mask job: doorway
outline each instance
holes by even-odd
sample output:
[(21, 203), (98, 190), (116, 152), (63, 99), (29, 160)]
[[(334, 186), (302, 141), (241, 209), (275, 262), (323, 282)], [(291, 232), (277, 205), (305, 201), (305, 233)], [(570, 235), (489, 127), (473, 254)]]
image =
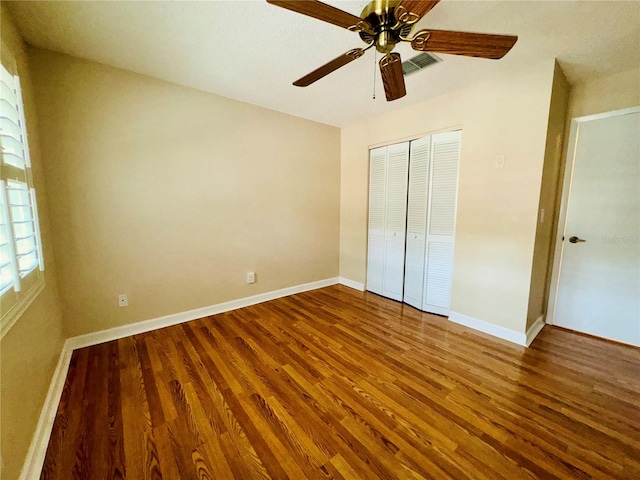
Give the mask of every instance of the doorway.
[(638, 346), (640, 342), (640, 106), (628, 109), (583, 117), (572, 120), (567, 159), (549, 306), (548, 323), (586, 333)]

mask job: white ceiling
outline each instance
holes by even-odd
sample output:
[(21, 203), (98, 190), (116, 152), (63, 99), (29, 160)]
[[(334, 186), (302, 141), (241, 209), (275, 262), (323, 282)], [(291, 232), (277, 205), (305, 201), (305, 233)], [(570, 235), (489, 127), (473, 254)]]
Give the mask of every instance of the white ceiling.
[[(294, 80), (350, 49), (364, 45), (357, 35), (341, 28), (270, 5), (261, 0), (190, 2), (142, 1), (9, 2), (19, 29), (29, 44), (129, 70), (294, 115), (338, 126), (407, 106), (443, 93), (554, 57), (558, 58), (569, 81), (573, 84), (598, 76), (636, 68), (640, 65), (640, 1), (442, 1), (416, 27), (518, 35), (519, 39), (512, 51), (499, 61), (442, 55), (444, 62), (406, 78), (408, 96), (388, 104), (384, 99), (379, 72), (375, 72), (377, 99), (372, 101), (374, 74), (374, 52), (370, 51), (363, 57), (306, 88), (291, 86)], [(367, 1), (324, 1), (358, 16)], [(409, 45), (405, 43), (397, 48), (405, 60), (413, 55)]]

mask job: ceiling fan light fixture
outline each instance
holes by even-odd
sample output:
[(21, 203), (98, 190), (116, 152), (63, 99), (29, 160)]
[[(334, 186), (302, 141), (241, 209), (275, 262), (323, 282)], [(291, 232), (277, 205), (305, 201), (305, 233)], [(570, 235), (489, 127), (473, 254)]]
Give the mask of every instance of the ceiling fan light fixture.
[(395, 32), (391, 30), (384, 30), (376, 35), (376, 50), (383, 54), (388, 54), (392, 52), (396, 45), (400, 40)]

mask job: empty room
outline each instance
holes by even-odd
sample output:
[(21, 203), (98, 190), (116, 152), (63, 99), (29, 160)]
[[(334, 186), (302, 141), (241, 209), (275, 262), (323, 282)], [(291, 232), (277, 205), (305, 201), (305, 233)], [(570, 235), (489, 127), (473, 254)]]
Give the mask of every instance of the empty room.
[(0, 97), (0, 478), (10, 480), (55, 479), (346, 479), (640, 479), (640, 1), (282, 0), (192, 1), (1, 1)]

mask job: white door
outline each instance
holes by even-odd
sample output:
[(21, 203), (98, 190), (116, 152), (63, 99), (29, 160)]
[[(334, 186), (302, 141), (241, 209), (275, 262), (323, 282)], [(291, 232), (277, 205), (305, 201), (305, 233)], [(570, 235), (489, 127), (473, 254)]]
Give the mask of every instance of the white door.
[(387, 146), (370, 150), (369, 201), (368, 247), (367, 268), (367, 290), (380, 295), (383, 295), (384, 265), (385, 225), (386, 171), (387, 163), (386, 159)]
[(640, 108), (574, 119), (569, 149), (567, 172), (568, 199), (565, 203), (566, 219), (560, 251), (560, 263), (553, 321), (556, 325), (640, 346)]
[(383, 285), (383, 296), (401, 301), (403, 296), (405, 247), (406, 229), (407, 189), (409, 154), (409, 142), (402, 143), (388, 146), (385, 222), (384, 280)]
[(427, 217), (428, 189), (431, 141), (431, 135), (412, 142), (410, 144), (409, 185), (407, 215), (407, 228), (404, 291), (404, 302), (421, 310), (423, 306), (423, 289), (425, 257), (426, 223)]
[(368, 253), (367, 290), (395, 300), (402, 300), (404, 277), (404, 269), (406, 225), (407, 187), (409, 142), (402, 143), (370, 150), (369, 220), (368, 231)]
[(458, 174), (461, 144), (461, 131), (450, 132), (432, 135), (428, 204), (423, 303), (422, 310), (442, 315), (448, 315), (450, 307), (451, 289), (453, 270)]

